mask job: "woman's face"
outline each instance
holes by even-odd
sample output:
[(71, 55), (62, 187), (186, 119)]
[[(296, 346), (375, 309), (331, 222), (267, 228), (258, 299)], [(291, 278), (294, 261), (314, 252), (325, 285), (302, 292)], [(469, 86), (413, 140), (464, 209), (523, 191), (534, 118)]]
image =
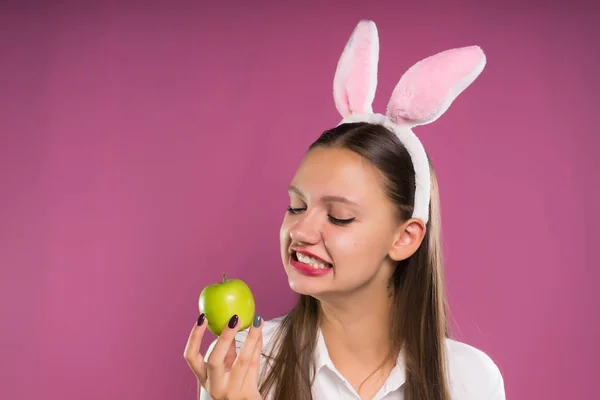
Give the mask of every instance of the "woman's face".
[(395, 265), (389, 256), (390, 250), (397, 246), (401, 237), (401, 229), (394, 206), (385, 193), (381, 173), (360, 155), (345, 149), (335, 148), (315, 148), (304, 157), (290, 185), (290, 208), (284, 218), (280, 232), (281, 254), (291, 288), (298, 293), (315, 296), (355, 291), (378, 282), (386, 285)]

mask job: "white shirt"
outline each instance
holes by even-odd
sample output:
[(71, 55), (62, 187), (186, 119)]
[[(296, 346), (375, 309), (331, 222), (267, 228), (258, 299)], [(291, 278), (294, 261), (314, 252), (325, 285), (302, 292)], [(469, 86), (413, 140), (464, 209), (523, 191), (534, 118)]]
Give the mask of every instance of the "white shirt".
[[(505, 394), (503, 378), (498, 368), (491, 358), (481, 351), (471, 346), (448, 338), (446, 342), (450, 391), (452, 400), (505, 400)], [(330, 358), (322, 335), (319, 329), (315, 352), (316, 374), (312, 390), (313, 400), (360, 400), (359, 395), (342, 375), (338, 372)], [(390, 373), (386, 381), (372, 400), (404, 400), (405, 367), (401, 351), (396, 364)], [(263, 352), (269, 354), (272, 349), (272, 339), (283, 317), (263, 322)], [(240, 331), (236, 336), (236, 348), (239, 353), (248, 331)], [(202, 388), (200, 400), (211, 400), (210, 396)], [(215, 345), (216, 341), (210, 345), (205, 358), (207, 359)], [(264, 357), (261, 363), (264, 368), (265, 362)]]

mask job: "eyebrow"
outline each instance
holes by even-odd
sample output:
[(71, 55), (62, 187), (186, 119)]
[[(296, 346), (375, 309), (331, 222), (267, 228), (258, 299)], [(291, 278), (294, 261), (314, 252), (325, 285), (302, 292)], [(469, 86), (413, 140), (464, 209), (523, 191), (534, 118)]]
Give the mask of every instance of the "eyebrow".
[[(358, 206), (358, 204), (344, 197), (340, 196), (336, 196), (328, 195), (329, 196), (324, 196), (320, 199), (321, 201), (326, 203), (335, 202), (342, 203), (355, 206)], [(304, 198), (305, 197), (303, 193), (299, 189), (294, 186), (291, 186), (288, 188), (288, 192), (297, 194), (299, 196)]]

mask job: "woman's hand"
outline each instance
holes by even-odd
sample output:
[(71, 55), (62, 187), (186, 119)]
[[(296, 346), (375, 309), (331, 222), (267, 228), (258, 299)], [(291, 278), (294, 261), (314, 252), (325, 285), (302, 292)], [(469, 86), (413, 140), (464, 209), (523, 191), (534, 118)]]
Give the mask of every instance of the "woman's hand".
[(229, 325), (223, 330), (206, 362), (200, 351), (200, 345), (208, 323), (202, 315), (191, 332), (184, 353), (184, 358), (196, 376), (200, 384), (214, 400), (258, 400), (262, 399), (258, 389), (258, 377), (262, 347), (262, 319), (257, 316), (242, 346), (239, 355), (235, 356), (235, 336), (237, 332), (238, 316), (234, 315), (231, 319)]

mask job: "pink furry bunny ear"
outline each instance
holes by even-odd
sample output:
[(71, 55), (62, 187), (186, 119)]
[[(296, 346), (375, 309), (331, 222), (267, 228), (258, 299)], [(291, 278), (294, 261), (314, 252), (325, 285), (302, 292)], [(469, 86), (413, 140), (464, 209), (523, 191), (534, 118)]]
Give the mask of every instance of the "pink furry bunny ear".
[(353, 114), (363, 114), (372, 112), (372, 104), (375, 94), (377, 83), (377, 72), (379, 53), (379, 42), (377, 29), (375, 23), (371, 21), (360, 21), (354, 30), (339, 60), (334, 79), (334, 99), (336, 107), (341, 116), (345, 118)]
[(395, 124), (412, 126), (428, 124), (434, 121), (444, 114), (458, 95), (470, 85), (484, 69), (486, 62), (485, 53), (477, 46), (472, 46), (448, 50), (429, 57), (415, 64), (401, 78), (393, 92), (387, 108), (387, 115)]
[(415, 173), (415, 185), (413, 218), (419, 218), (428, 223), (431, 192), (431, 177), (428, 157), (422, 144), (411, 128), (415, 126), (431, 123), (443, 115), (459, 94), (463, 91), (475, 80), (485, 67), (486, 58), (482, 50), (476, 46), (448, 50), (427, 58), (415, 64), (404, 74), (394, 89), (385, 114), (373, 113), (372, 106), (377, 84), (377, 72), (379, 52), (379, 40), (375, 22), (362, 20), (355, 28), (339, 60), (334, 79), (334, 99), (336, 107), (343, 119), (339, 124), (363, 122), (382, 125), (394, 133), (410, 155)]

